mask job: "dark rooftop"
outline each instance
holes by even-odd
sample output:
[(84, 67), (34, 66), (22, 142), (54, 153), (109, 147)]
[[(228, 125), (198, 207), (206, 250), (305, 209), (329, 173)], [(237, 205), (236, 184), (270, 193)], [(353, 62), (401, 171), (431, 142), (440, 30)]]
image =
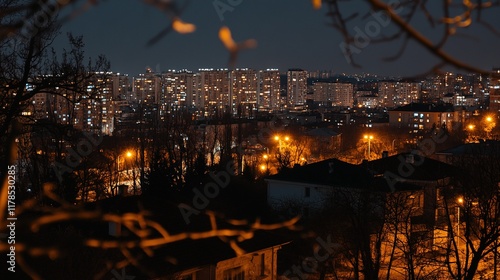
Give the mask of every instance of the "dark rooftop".
[(363, 163), (362, 165), (375, 175), (382, 175), (387, 173), (385, 172), (390, 172), (392, 176), (396, 176), (401, 179), (413, 181), (434, 181), (454, 176), (458, 172), (456, 168), (448, 164), (424, 156), (417, 153), (404, 153)]
[(439, 152), (436, 154), (450, 154), (455, 156), (466, 155), (473, 155), (496, 156), (500, 156), (500, 141), (491, 140), (487, 140), (487, 141), (479, 143), (472, 143), (464, 144), (457, 146)]
[(291, 169), (286, 169), (278, 173), (267, 178), (269, 180), (275, 180), (297, 182), (329, 186), (349, 187), (360, 188), (368, 185), (371, 179), (370, 174), (364, 168), (335, 159), (330, 159), (302, 166), (298, 166)]
[[(330, 159), (307, 165), (284, 170), (277, 174), (268, 177), (267, 180), (272, 180), (293, 182), (319, 185), (323, 186), (357, 188), (357, 189), (368, 188), (374, 191), (380, 191), (385, 192), (397, 190), (413, 190), (421, 188), (417, 182), (431, 182), (450, 177), (456, 174), (457, 169), (452, 166), (433, 159), (408, 153), (406, 154), (401, 154), (368, 162), (366, 161), (359, 165), (355, 165), (344, 162), (337, 159)], [(397, 182), (394, 186), (392, 182)]]

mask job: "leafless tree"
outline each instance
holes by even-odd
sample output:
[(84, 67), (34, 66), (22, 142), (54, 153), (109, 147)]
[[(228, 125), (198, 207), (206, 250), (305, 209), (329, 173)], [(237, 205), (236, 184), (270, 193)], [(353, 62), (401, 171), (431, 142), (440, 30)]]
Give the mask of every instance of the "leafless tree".
[[(385, 59), (387, 61), (393, 61), (401, 57), (410, 41), (414, 41), (441, 61), (429, 69), (436, 72), (445, 66), (451, 66), (471, 72), (489, 74), (489, 70), (476, 67), (449, 53), (447, 49), (453, 39), (457, 38), (464, 34), (468, 35), (466, 28), (472, 25), (478, 25), (490, 31), (492, 36), (500, 36), (500, 32), (495, 25), (486, 20), (484, 14), (490, 11), (497, 11), (500, 5), (500, 1), (441, 1), (439, 4), (433, 1), (420, 0), (416, 1), (393, 1), (371, 0), (362, 1), (366, 6), (351, 14), (346, 14), (344, 5), (348, 5), (348, 1), (336, 0), (325, 0), (324, 3), (328, 9), (327, 15), (331, 20), (331, 24), (342, 36), (344, 41), (343, 52), (350, 63), (355, 66), (361, 66), (355, 62), (354, 55), (369, 43), (400, 44), (399, 50), (395, 51), (394, 55)], [(379, 32), (374, 33), (360, 45), (353, 25), (370, 17), (374, 13), (378, 13), (378, 17), (383, 17)], [(418, 17), (426, 18), (427, 26), (419, 27), (412, 21)], [(433, 34), (437, 29), (442, 34), (435, 40)]]
[(444, 259), (437, 259), (446, 262), (449, 276), (455, 279), (473, 279), (478, 276), (495, 279), (498, 275), (498, 256), (500, 233), (500, 160), (498, 156), (498, 148), (485, 154), (478, 150), (476, 156), (462, 156), (456, 159), (455, 163), (463, 168), (463, 173), (459, 176), (455, 187), (443, 192), (442, 207), (446, 213), (446, 226), (448, 234), (446, 242), (442, 242), (441, 248), (445, 251)]

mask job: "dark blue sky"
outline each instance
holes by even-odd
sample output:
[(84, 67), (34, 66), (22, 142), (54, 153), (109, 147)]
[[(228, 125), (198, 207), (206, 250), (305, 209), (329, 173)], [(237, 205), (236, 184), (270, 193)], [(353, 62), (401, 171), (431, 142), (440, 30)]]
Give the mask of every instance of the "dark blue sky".
[[(416, 75), (427, 70), (437, 62), (426, 50), (414, 44), (409, 45), (404, 56), (395, 62), (384, 62), (384, 57), (396, 52), (401, 43), (377, 44), (371, 43), (354, 57), (363, 68), (355, 68), (349, 65), (343, 55), (339, 46), (342, 41), (337, 31), (327, 25), (330, 19), (325, 16), (326, 9), (314, 10), (309, 0), (244, 0), (230, 12), (226, 12), (222, 21), (214, 7), (213, 0), (193, 0), (182, 16), (182, 20), (196, 24), (197, 28), (195, 33), (182, 35), (171, 32), (155, 45), (147, 47), (147, 41), (169, 24), (167, 16), (154, 7), (137, 0), (108, 0), (92, 8), (82, 15), (62, 26), (62, 33), (71, 32), (76, 35), (83, 35), (86, 43), (86, 55), (93, 56), (104, 53), (111, 62), (112, 71), (134, 75), (143, 72), (146, 67), (162, 71), (169, 69), (227, 68), (228, 55), (217, 36), (219, 28), (224, 25), (230, 28), (236, 41), (252, 38), (258, 40), (258, 48), (245, 51), (239, 56), (236, 66), (260, 69), (269, 68), (278, 68), (282, 70), (294, 68), (333, 70), (339, 73), (360, 73), (365, 72), (386, 75)], [(482, 27), (463, 29), (469, 35), (458, 37), (449, 42), (447, 50), (475, 66), (487, 69), (500, 65), (500, 39)], [(363, 21), (358, 21), (349, 26), (350, 30), (359, 27), (362, 31), (373, 18), (368, 17)], [(494, 16), (492, 11), (485, 15), (492, 25), (500, 29), (500, 17)], [(347, 13), (366, 8), (358, 0), (345, 9)], [(414, 21), (421, 30), (430, 30), (418, 16)], [(56, 47), (63, 47), (66, 39), (62, 36), (56, 43)], [(381, 28), (386, 32), (392, 30), (390, 26)], [(228, 0), (220, 0), (226, 4)]]

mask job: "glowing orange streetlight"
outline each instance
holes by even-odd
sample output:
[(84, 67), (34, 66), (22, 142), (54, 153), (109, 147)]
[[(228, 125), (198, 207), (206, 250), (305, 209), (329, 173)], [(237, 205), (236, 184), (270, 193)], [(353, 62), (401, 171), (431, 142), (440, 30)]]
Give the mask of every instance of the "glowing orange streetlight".
[[(117, 180), (118, 182), (118, 186), (120, 183), (120, 157), (123, 155), (119, 154), (117, 158), (117, 168), (118, 176)], [(126, 158), (131, 158), (133, 155), (133, 153), (129, 150), (124, 154)]]
[[(269, 156), (268, 154), (264, 154), (263, 157), (265, 161), (265, 165), (262, 165), (261, 164), (261, 168), (263, 171), (269, 169)], [(263, 166), (266, 168), (264, 170), (262, 167)]]
[(458, 197), (457, 199), (457, 203), (460, 205), (457, 205), (457, 249), (459, 248), (460, 234), (460, 206), (463, 205), (464, 199), (462, 197)]
[[(275, 141), (278, 141), (279, 145), (279, 150), (281, 153), (282, 141), (282, 140), (280, 136), (278, 135), (277, 134), (274, 138)], [(286, 142), (290, 141), (290, 137), (289, 136), (285, 136), (284, 139)]]
[(475, 126), (471, 124), (470, 124), (467, 126), (468, 130), (473, 131), (475, 128)]
[(368, 140), (368, 158), (370, 158), (371, 150), (370, 152), (371, 148), (371, 140), (374, 138), (373, 135), (364, 135), (364, 139)]

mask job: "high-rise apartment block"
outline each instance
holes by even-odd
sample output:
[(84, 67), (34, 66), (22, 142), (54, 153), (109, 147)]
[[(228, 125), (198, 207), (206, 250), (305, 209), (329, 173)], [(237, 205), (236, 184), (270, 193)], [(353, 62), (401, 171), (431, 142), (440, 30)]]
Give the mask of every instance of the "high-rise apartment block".
[(299, 106), (304, 105), (307, 97), (307, 75), (308, 77), (307, 71), (300, 69), (290, 69), (287, 73), (287, 104), (291, 109), (295, 106)]
[(134, 102), (143, 103), (147, 105), (157, 104), (159, 101), (161, 89), (161, 77), (150, 69), (147, 69), (146, 73), (141, 74), (133, 79), (133, 90), (132, 88), (133, 100)]
[(232, 105), (233, 111), (239, 116), (251, 116), (258, 108), (257, 101), (258, 103), (258, 96), (257, 92), (258, 88), (257, 72), (252, 69), (245, 68), (243, 69), (238, 69), (231, 71), (231, 78), (232, 82), (231, 87), (232, 99), (233, 103)]
[(265, 70), (260, 70), (258, 73), (258, 79), (257, 77), (258, 85), (258, 91), (257, 102), (259, 111), (271, 111), (280, 110), (282, 104), (280, 94), (280, 74), (278, 69), (267, 69)]
[(203, 97), (200, 106), (201, 106), (205, 116), (212, 116), (222, 112), (233, 111), (233, 98), (231, 90), (231, 77), (229, 69), (200, 69), (199, 74), (199, 94)]
[(347, 107), (352, 107), (353, 105), (354, 86), (350, 83), (334, 83), (318, 82), (313, 85), (313, 100), (320, 103), (324, 105), (332, 106)]
[(380, 99), (381, 104), (386, 107), (393, 107), (406, 105), (415, 102), (419, 102), (421, 98), (421, 87), (420, 83), (412, 82), (388, 81), (380, 81), (378, 84), (378, 95)]

